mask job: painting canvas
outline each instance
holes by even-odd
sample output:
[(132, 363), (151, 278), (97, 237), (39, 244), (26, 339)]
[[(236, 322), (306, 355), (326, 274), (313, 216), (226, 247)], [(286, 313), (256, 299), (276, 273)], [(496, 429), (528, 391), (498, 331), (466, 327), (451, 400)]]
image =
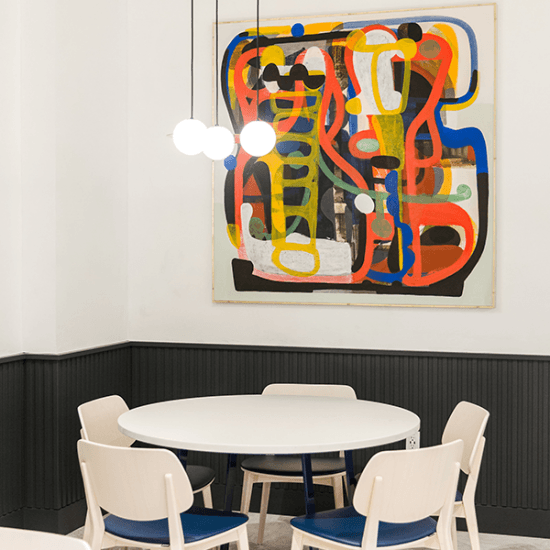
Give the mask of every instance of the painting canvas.
[[(482, 5), (285, 19), (261, 21), (258, 33), (255, 21), (219, 24), (220, 123), (232, 129), (238, 139), (234, 153), (214, 166), (213, 199), (214, 232), (213, 267), (213, 300), (225, 302), (247, 302), (468, 307), (494, 307), (494, 152), (495, 5)], [(239, 145), (239, 135), (245, 125), (259, 118), (274, 128), (278, 140), (272, 151), (260, 157), (251, 156)]]

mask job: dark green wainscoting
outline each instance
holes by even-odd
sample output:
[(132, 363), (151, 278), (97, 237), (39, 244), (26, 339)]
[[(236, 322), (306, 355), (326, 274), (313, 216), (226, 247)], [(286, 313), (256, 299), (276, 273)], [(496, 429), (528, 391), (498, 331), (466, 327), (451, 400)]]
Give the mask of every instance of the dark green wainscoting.
[[(64, 355), (24, 355), (0, 360), (0, 459), (0, 524), (63, 532), (68, 532), (83, 524), (85, 505), (76, 455), (79, 426), (76, 409), (80, 403), (112, 393), (120, 394), (133, 407), (151, 402), (195, 396), (261, 392), (264, 386), (272, 382), (336, 383), (353, 385), (359, 398), (390, 403), (414, 411), (421, 419), (421, 446), (438, 444), (446, 420), (457, 402), (468, 399), (492, 412), (486, 432), (487, 443), (476, 499), (481, 532), (550, 537), (550, 357), (322, 349), (144, 343), (133, 342)], [(300, 485), (273, 486), (269, 512), (294, 515), (303, 513), (303, 496)], [(215, 505), (221, 507), (225, 476), (225, 456), (190, 452), (189, 461), (212, 466), (218, 475), (214, 490)], [(318, 508), (328, 508), (333, 504), (329, 488), (315, 490)], [(376, 449), (354, 452), (355, 468), (359, 472)], [(253, 497), (252, 511), (259, 510), (259, 488)], [(296, 423), (307, 430), (307, 416)], [(238, 506), (241, 491), (236, 490), (234, 505)]]

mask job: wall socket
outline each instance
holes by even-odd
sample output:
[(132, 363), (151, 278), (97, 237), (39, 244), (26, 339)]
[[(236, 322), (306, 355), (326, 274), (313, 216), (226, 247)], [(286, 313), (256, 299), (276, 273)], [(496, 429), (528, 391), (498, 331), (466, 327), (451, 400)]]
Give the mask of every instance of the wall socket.
[(417, 433), (406, 438), (406, 449), (416, 449), (420, 448), (420, 432), (417, 432)]

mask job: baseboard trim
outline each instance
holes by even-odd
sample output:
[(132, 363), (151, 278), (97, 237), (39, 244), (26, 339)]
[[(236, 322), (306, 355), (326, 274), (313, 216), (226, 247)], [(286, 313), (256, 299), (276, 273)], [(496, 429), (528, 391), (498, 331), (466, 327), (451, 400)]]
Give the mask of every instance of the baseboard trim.
[(24, 528), (24, 511), (21, 509), (9, 513), (0, 517), (0, 527), (20, 528)]
[(523, 536), (543, 538), (550, 538), (550, 511), (515, 508), (494, 507), (486, 506), (477, 506), (476, 509), (480, 532), (507, 535)]
[(84, 523), (86, 512), (86, 501), (83, 499), (74, 503), (59, 510), (32, 509), (28, 508), (23, 510), (23, 525), (20, 527), (36, 530), (55, 533), (67, 534), (81, 527)]

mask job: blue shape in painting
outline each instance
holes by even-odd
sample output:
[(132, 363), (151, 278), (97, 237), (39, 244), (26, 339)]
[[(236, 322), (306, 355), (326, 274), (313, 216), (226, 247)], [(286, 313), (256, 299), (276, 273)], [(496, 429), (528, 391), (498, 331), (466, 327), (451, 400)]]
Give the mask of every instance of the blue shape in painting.
[(292, 36), (296, 37), (300, 37), (304, 35), (305, 30), (303, 25), (298, 23), (294, 25), (293, 25), (291, 30), (292, 32)]
[(228, 170), (234, 170), (237, 166), (237, 161), (235, 156), (233, 155), (229, 155), (224, 161), (224, 167)]

